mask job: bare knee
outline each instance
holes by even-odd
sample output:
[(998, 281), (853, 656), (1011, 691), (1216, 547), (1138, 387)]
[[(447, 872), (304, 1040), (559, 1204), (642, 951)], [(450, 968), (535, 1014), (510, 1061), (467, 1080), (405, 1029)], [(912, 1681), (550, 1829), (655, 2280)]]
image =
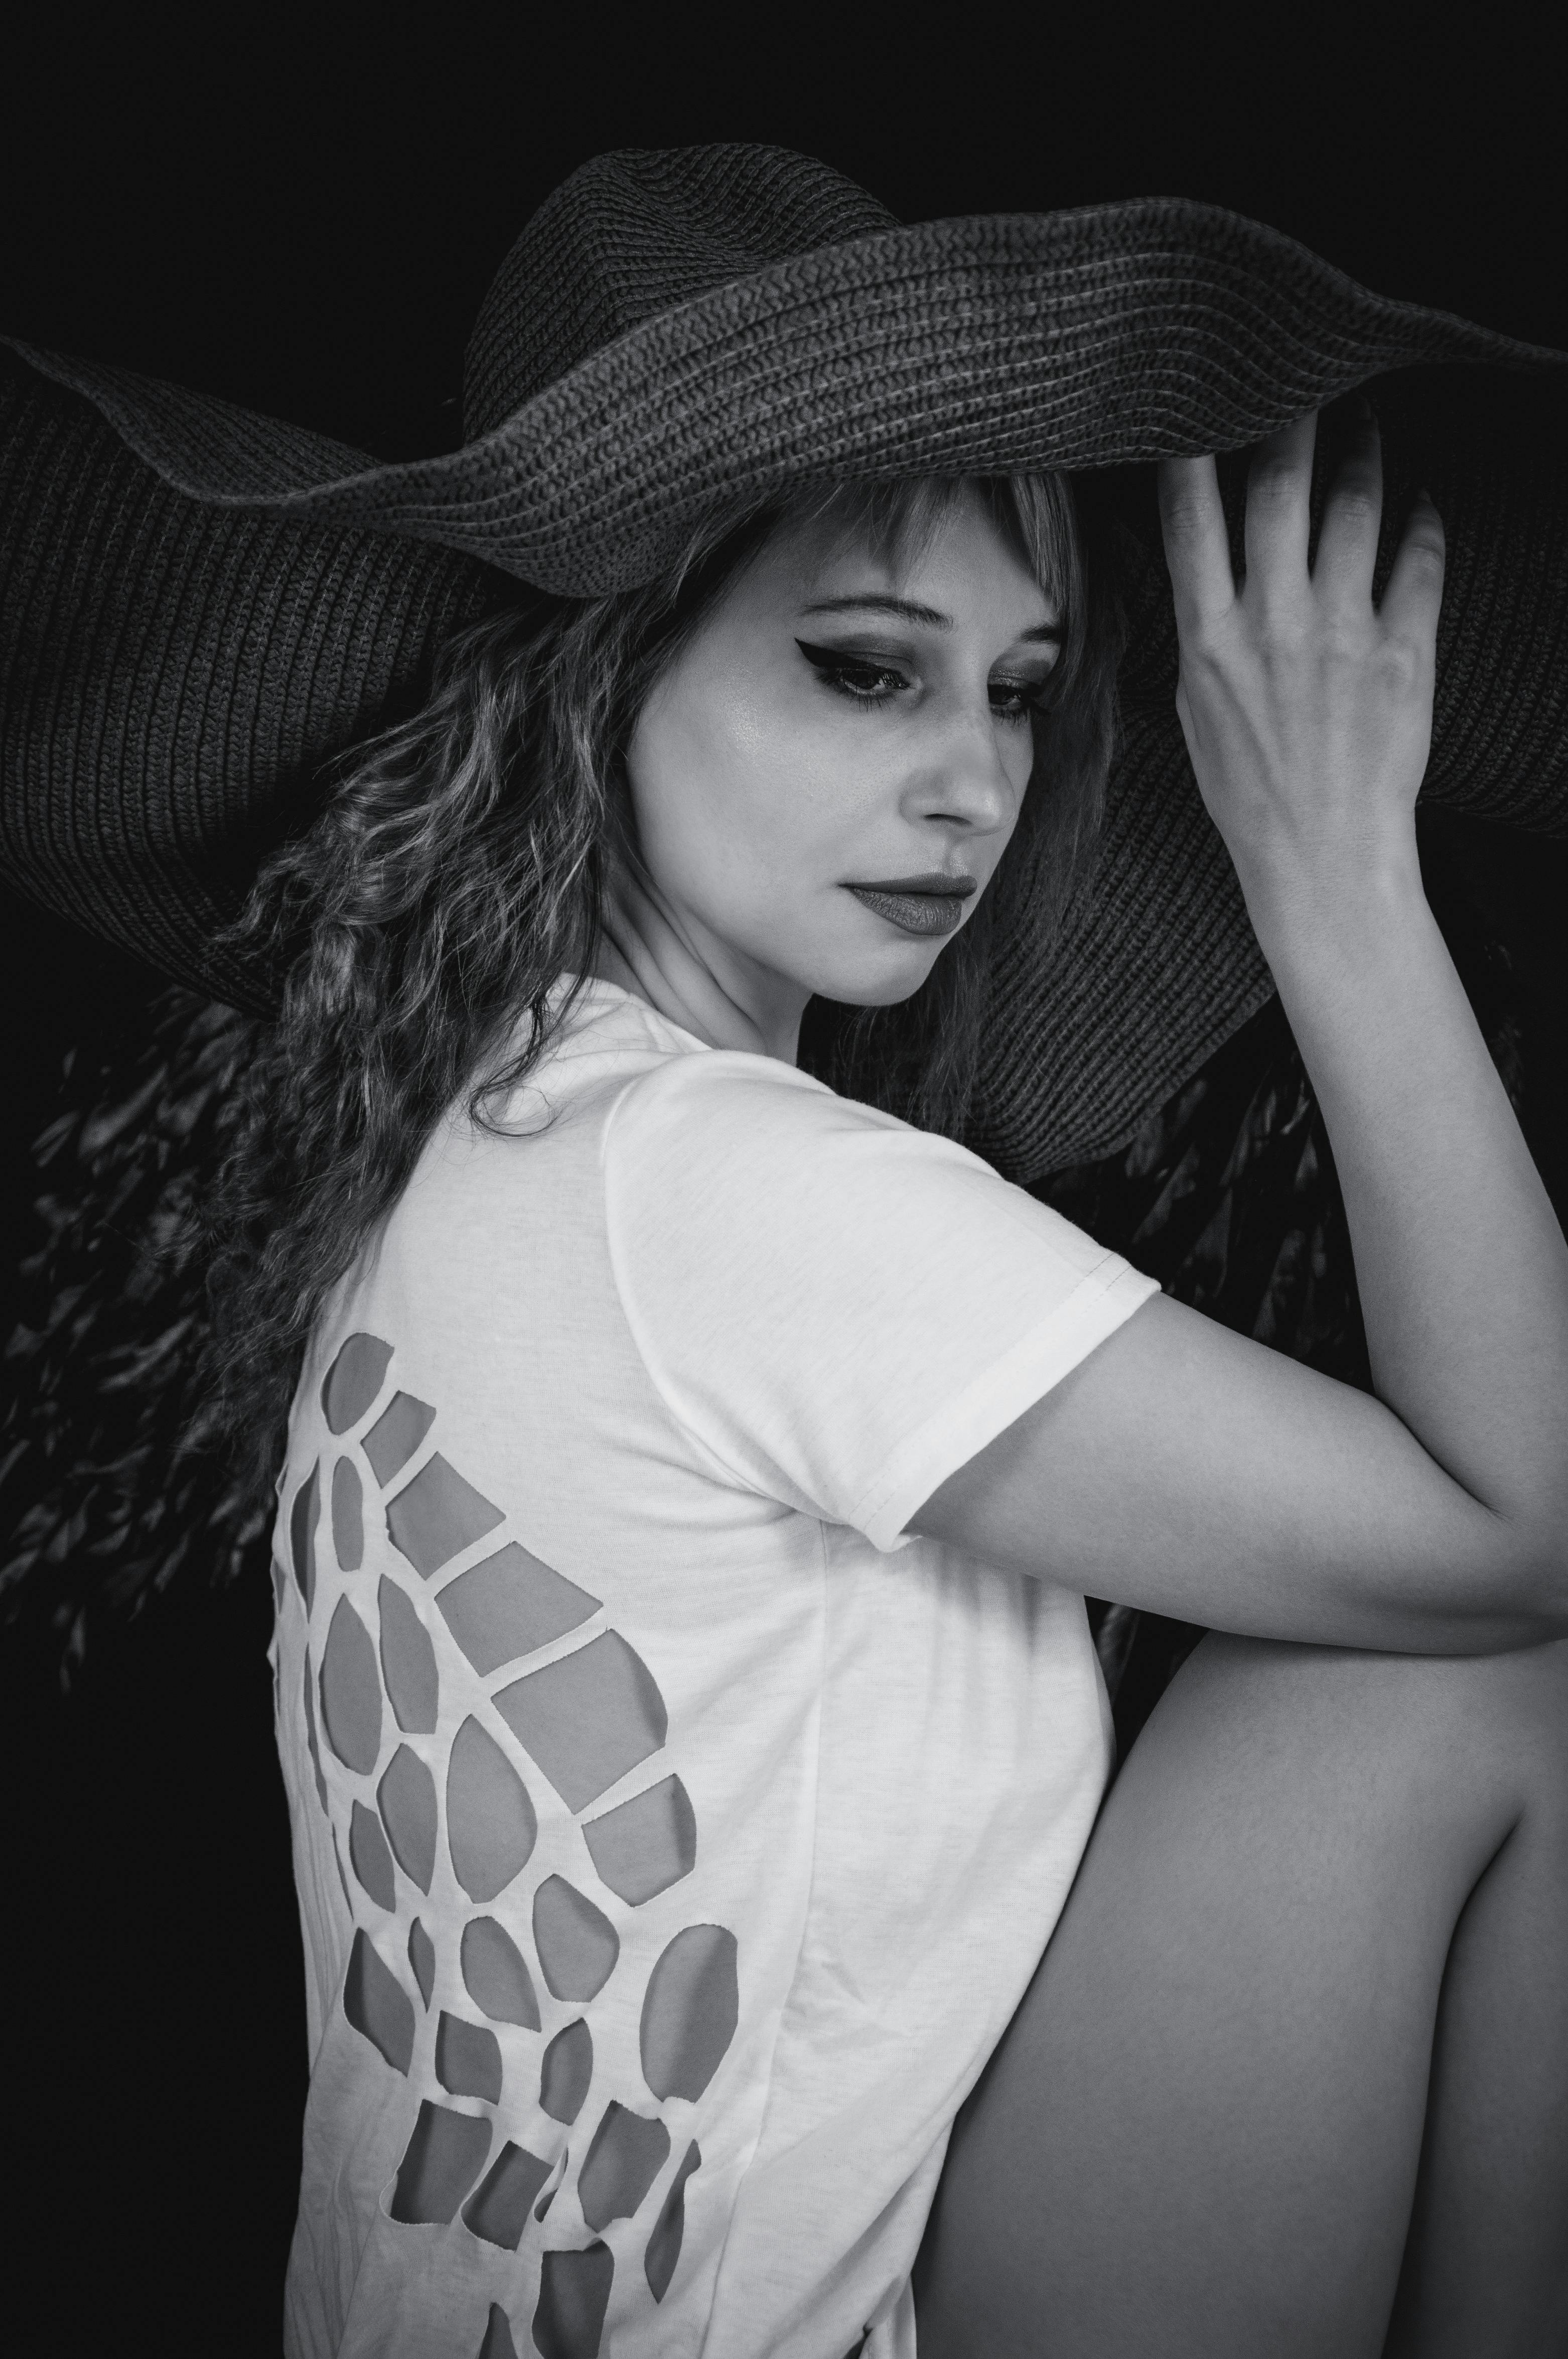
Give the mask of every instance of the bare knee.
[[(1150, 2349), (1147, 2321), (1184, 2303), (1206, 2318), (1217, 2295), (1247, 2308), (1249, 2255), (1265, 2255), (1258, 2315), (1275, 2320), (1287, 2272), (1301, 2317), (1351, 2298), (1365, 2263), (1386, 2314), (1409, 2210), (1430, 2080), (1433, 2035), (1455, 1928), (1483, 1883), (1495, 1902), (1560, 1877), (1568, 1852), (1568, 1644), (1481, 1658), (1400, 1658), (1214, 1636), (1190, 1658), (1144, 1729), (1108, 1799), (1055, 1938), (992, 2062), (958, 2119), (916, 2279), (922, 2343), (942, 2352)], [(1555, 1832), (1544, 1845), (1511, 1840), (1530, 1820)], [(1314, 2189), (1314, 2234), (1303, 2223), (1302, 2187)], [(1313, 2348), (1350, 2347), (1334, 2327)], [(1519, 1976), (1519, 1940), (1500, 1941)], [(1271, 2327), (1245, 2347), (1274, 2347)]]
[(1152, 1736), (1144, 1774), (1159, 1774), (1162, 1751), (1194, 1738), (1233, 1757), (1238, 1775), (1256, 1776), (1260, 1756), (1278, 1765), (1313, 1761), (1377, 1788), (1397, 1789), (1412, 1780), (1437, 1804), (1447, 1795), (1506, 1821), (1540, 1808), (1568, 1811), (1568, 1639), (1520, 1650), (1468, 1657), (1416, 1657), (1297, 1646), (1212, 1633), (1183, 1668), (1134, 1750), (1128, 1769)]

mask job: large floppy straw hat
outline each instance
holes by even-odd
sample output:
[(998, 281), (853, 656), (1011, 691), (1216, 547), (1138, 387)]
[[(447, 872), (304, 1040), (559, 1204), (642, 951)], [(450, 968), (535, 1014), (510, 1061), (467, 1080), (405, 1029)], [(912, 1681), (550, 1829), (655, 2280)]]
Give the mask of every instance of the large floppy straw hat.
[(509, 597), (582, 597), (656, 576), (711, 505), (810, 477), (1101, 470), (1114, 491), (1129, 638), (1120, 681), (1123, 729), (1096, 863), (1053, 939), (1023, 923), (1000, 944), (970, 1139), (1020, 1180), (1111, 1151), (1264, 1001), (1271, 988), (1227, 853), (1198, 798), (1173, 709), (1175, 639), (1147, 462), (1167, 454), (1238, 451), (1303, 412), (1370, 385), (1386, 441), (1385, 568), (1409, 494), (1424, 484), (1443, 512), (1449, 546), (1432, 759), (1422, 793), (1522, 827), (1563, 829), (1568, 509), (1563, 447), (1568, 356), (1365, 290), (1289, 238), (1215, 207), (1166, 199), (903, 225), (871, 197), (819, 162), (773, 147), (721, 146), (600, 156), (554, 190), (522, 233), (486, 297), (467, 353), (461, 447), (392, 466), (314, 434), (132, 373), (0, 341), (0, 862), (20, 889), (210, 995), (264, 1009), (277, 979), (217, 940), (265, 852), (318, 809), (331, 757), (418, 701), (443, 638)]

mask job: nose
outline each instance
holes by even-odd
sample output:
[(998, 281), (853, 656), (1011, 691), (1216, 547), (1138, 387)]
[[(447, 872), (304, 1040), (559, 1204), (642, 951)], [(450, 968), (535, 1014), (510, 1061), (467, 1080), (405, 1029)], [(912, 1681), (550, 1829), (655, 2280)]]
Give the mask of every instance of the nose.
[(978, 712), (968, 706), (950, 716), (938, 743), (927, 746), (905, 785), (904, 802), (909, 817), (949, 824), (968, 834), (982, 835), (1011, 828), (1034, 757), (1032, 739), (1026, 729), (1017, 731), (1017, 749), (1010, 762), (988, 699)]

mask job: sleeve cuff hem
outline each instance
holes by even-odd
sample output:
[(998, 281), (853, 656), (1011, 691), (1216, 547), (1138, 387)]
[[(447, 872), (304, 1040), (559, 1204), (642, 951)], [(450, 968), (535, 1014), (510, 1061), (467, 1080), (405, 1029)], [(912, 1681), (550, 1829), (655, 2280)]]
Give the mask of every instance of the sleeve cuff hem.
[(849, 1520), (881, 1552), (892, 1552), (903, 1544), (904, 1525), (938, 1486), (1048, 1392), (1150, 1298), (1162, 1290), (1158, 1281), (1110, 1255), (1040, 1327), (1028, 1333), (896, 1449)]

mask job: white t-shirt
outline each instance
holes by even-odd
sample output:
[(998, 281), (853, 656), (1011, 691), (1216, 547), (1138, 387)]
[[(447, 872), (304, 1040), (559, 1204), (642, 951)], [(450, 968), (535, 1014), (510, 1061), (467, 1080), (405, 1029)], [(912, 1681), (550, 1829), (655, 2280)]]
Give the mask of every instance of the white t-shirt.
[(842, 2359), (870, 2327), (873, 2359), (914, 2352), (908, 2277), (956, 2113), (1024, 1992), (1078, 1864), (1108, 1773), (1109, 1720), (1081, 1598), (901, 1535), (927, 1495), (1129, 1317), (1157, 1286), (960, 1148), (854, 1104), (774, 1060), (709, 1049), (612, 985), (595, 984), (493, 1136), (455, 1116), (431, 1142), (381, 1237), (334, 1294), (313, 1341), (292, 1415), (276, 1538), (278, 1726), (308, 1959), (311, 2077), (286, 2323), (289, 2359)]

